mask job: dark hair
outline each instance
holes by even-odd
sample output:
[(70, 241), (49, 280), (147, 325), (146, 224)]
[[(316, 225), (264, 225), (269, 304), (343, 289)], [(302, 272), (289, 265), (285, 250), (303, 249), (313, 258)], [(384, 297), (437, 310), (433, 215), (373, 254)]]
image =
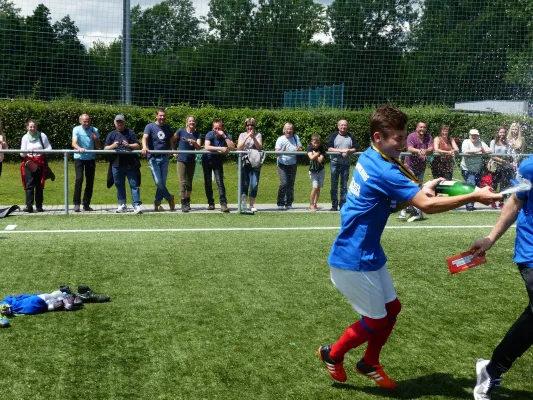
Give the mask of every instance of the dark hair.
[(161, 112), (165, 113), (166, 115), (166, 110), (162, 108), (158, 108), (160, 109), (157, 109), (156, 114), (157, 115)]
[(506, 133), (502, 140), (502, 143), (506, 145), (507, 143), (507, 129), (503, 126), (499, 126), (496, 131), (494, 138), (495, 144), (499, 142), (499, 131), (503, 129)]
[(389, 136), (390, 130), (402, 130), (406, 127), (408, 119), (407, 115), (402, 111), (395, 107), (391, 106), (383, 106), (374, 111), (370, 118), (370, 132), (372, 142), (373, 140), (373, 132), (380, 132), (385, 139)]
[(220, 119), (216, 119), (213, 121), (213, 125), (216, 123), (220, 123), (223, 128), (224, 126), (224, 124), (222, 120)]

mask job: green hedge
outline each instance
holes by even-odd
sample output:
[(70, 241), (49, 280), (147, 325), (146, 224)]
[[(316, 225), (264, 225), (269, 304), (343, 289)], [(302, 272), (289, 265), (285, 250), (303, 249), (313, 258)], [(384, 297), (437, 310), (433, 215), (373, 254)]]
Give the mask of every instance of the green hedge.
[[(274, 149), (275, 141), (282, 133), (283, 125), (287, 122), (292, 122), (305, 147), (310, 141), (310, 135), (320, 134), (324, 143), (335, 129), (339, 119), (347, 119), (349, 123), (349, 130), (355, 134), (362, 148), (369, 144), (369, 117), (374, 109), (352, 110), (320, 109), (316, 110), (226, 109), (219, 109), (209, 106), (195, 108), (183, 105), (167, 108), (167, 121), (174, 130), (184, 126), (186, 116), (190, 114), (197, 116), (199, 132), (205, 133), (210, 130), (212, 121), (218, 118), (222, 119), (228, 132), (232, 132), (236, 141), (239, 132), (244, 132), (244, 122), (247, 117), (254, 117), (258, 122), (257, 130), (263, 135), (265, 149)], [(115, 114), (122, 113), (127, 117), (127, 125), (141, 136), (145, 125), (154, 120), (156, 108), (143, 108), (132, 106), (110, 106), (95, 104), (56, 102), (34, 102), (22, 101), (0, 101), (0, 116), (10, 148), (16, 148), (25, 130), (24, 125), (27, 120), (34, 119), (39, 125), (39, 129), (46, 133), (55, 149), (71, 149), (71, 129), (78, 124), (79, 114), (88, 113), (92, 118), (92, 122), (101, 132), (103, 141), (108, 132), (114, 129), (113, 122)], [(501, 125), (508, 127), (514, 121), (520, 122), (526, 137), (527, 151), (532, 150), (531, 129), (533, 118), (484, 114), (476, 115), (453, 111), (448, 108), (424, 106), (425, 107), (403, 108), (410, 118), (408, 132), (412, 131), (419, 119), (428, 123), (430, 133), (437, 136), (441, 124), (450, 125), (452, 137), (466, 138), (471, 127), (480, 130), (483, 139), (488, 145), (497, 127)]]

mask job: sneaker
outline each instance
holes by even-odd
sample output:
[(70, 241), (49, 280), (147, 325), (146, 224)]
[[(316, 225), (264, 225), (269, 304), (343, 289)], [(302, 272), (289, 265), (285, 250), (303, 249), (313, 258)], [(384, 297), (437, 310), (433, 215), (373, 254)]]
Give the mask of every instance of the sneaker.
[(221, 211), (225, 213), (229, 213), (230, 211), (227, 205), (228, 204), (221, 204)]
[(0, 328), (8, 328), (10, 325), (10, 323), (8, 319), (4, 316), (3, 315), (0, 319)]
[(330, 210), (331, 211), (338, 211), (338, 207), (336, 206), (332, 206)]
[(165, 210), (163, 209), (160, 202), (154, 202), (154, 212), (158, 212), (163, 211)]
[(175, 209), (175, 199), (174, 195), (170, 195), (169, 199), (168, 200), (169, 207), (171, 211), (174, 211)]
[(279, 206), (278, 204), (278, 208), (277, 206), (278, 210), (281, 210), (279, 211), (284, 210), (285, 210), (285, 206)]
[(379, 364), (378, 365), (370, 366), (365, 363), (362, 358), (355, 366), (355, 370), (360, 374), (374, 380), (378, 385), (386, 389), (391, 390), (396, 389), (396, 383), (388, 377), (388, 375), (383, 371), (383, 367)]
[(398, 220), (400, 220), (405, 221), (407, 218), (405, 213), (401, 213), (395, 218)]
[(74, 208), (74, 212), (78, 212), (77, 213), (81, 212), (81, 208), (80, 205), (75, 205)]
[(137, 214), (143, 214), (143, 213), (142, 209), (140, 205), (136, 206), (134, 208), (134, 213)]
[(343, 366), (343, 361), (335, 361), (331, 359), (329, 355), (331, 350), (331, 345), (325, 345), (318, 348), (318, 356), (323, 362), (327, 368), (330, 375), (334, 380), (341, 382), (346, 382), (347, 378), (346, 372)]
[(478, 359), (476, 363), (476, 369), (477, 379), (473, 394), (475, 400), (491, 400), (491, 393), (494, 388), (499, 386), (502, 378), (492, 378), (489, 374), (486, 368), (490, 361), (491, 360)]
[(33, 213), (34, 209), (33, 211), (33, 206), (27, 206), (25, 207), (24, 207), (22, 211), (25, 212), (29, 213)]
[(44, 212), (44, 210), (42, 206), (36, 206), (36, 211), (40, 213)]
[(250, 211), (254, 212), (254, 213), (258, 211), (257, 208), (256, 208), (253, 206), (251, 206), (250, 209)]
[(466, 211), (474, 211), (477, 209), (473, 206), (466, 206)]
[(92, 207), (88, 206), (84, 206), (83, 209), (84, 212), (91, 212), (95, 210)]
[(498, 208), (496, 204), (497, 203), (491, 203), (492, 210), (493, 209), (497, 209)]
[(311, 210), (309, 211), (316, 212), (318, 208), (316, 204), (311, 204), (309, 208)]
[(190, 198), (185, 199), (186, 201), (187, 210), (190, 211), (191, 211), (190, 200)]
[(93, 291), (87, 286), (78, 286), (78, 292), (77, 297), (79, 297), (83, 303), (97, 303), (108, 302), (110, 301), (110, 297), (102, 294), (97, 294)]
[(499, 202), (499, 208), (503, 208), (504, 206), (504, 202)]
[(422, 220), (422, 214), (417, 212), (416, 214), (412, 214), (407, 220), (407, 222), (412, 222)]
[(126, 213), (127, 211), (127, 206), (124, 204), (120, 204), (122, 205), (119, 205), (116, 211), (116, 213)]
[(12, 309), (10, 305), (6, 303), (4, 303), (0, 305), (0, 314), (4, 316), (9, 316), (13, 315)]
[(209, 204), (207, 208), (207, 210), (215, 210), (215, 205), (213, 204)]
[(59, 289), (62, 293), (69, 294), (73, 294), (69, 286), (67, 285), (61, 285), (59, 288)]

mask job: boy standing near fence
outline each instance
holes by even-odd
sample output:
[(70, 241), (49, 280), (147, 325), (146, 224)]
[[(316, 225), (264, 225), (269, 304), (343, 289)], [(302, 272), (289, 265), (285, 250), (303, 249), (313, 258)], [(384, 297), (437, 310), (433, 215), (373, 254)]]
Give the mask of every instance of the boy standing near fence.
[(320, 191), (324, 184), (325, 171), (324, 167), (325, 157), (325, 152), (323, 147), (321, 144), (320, 136), (315, 134), (311, 138), (311, 143), (307, 149), (308, 156), (310, 160), (309, 170), (309, 174), (312, 184), (312, 190), (310, 196), (310, 211), (316, 212), (318, 208), (317, 203), (320, 195)]

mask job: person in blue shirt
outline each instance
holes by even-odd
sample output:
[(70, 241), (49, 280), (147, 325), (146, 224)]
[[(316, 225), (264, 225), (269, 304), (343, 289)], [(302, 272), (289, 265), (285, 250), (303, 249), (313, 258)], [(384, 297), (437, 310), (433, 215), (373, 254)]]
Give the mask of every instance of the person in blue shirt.
[(118, 207), (115, 213), (124, 213), (128, 212), (126, 204), (126, 190), (125, 181), (127, 177), (132, 198), (132, 204), (135, 214), (142, 214), (140, 194), (140, 173), (139, 162), (136, 155), (132, 153), (132, 150), (140, 150), (140, 144), (134, 131), (126, 127), (125, 117), (122, 113), (115, 116), (114, 123), (116, 130), (110, 132), (106, 137), (104, 150), (117, 150), (117, 153), (111, 162), (111, 166), (113, 181), (117, 191)]
[[(503, 234), (516, 222), (516, 232), (514, 256), (514, 260), (524, 281), (529, 301), (525, 309), (515, 322), (495, 349), (490, 360), (478, 359), (476, 366), (477, 381), (474, 390), (474, 399), (479, 400), (489, 400), (494, 387), (499, 386), (501, 379), (501, 375), (509, 370), (516, 359), (522, 356), (533, 344), (533, 218), (533, 189), (512, 194), (504, 206), (497, 222), (488, 236), (476, 240), (472, 246), (475, 255), (488, 251)], [(533, 155), (521, 163), (518, 174), (525, 179), (533, 182)]]
[(169, 154), (151, 153), (151, 151), (162, 150), (170, 150), (170, 142), (174, 134), (172, 129), (169, 125), (165, 123), (166, 119), (166, 111), (163, 109), (158, 109), (156, 113), (156, 121), (146, 125), (142, 140), (142, 154), (147, 157), (150, 169), (156, 187), (156, 191), (154, 201), (154, 212), (163, 211), (161, 204), (162, 199), (167, 200), (171, 211), (175, 211), (175, 198), (168, 190), (166, 184), (168, 172), (169, 158)]
[[(86, 150), (97, 150), (100, 148), (99, 133), (98, 129), (91, 125), (91, 117), (87, 114), (82, 114), (79, 118), (80, 125), (73, 128), (72, 135), (72, 147), (79, 152), (74, 154), (75, 178), (75, 183), (73, 200), (75, 212), (80, 212), (82, 202), (84, 211), (93, 211), (90, 204), (92, 198), (95, 174), (96, 162), (96, 154), (92, 153), (87, 153)], [(81, 191), (85, 173), (86, 184), (82, 201), (81, 199)]]
[(341, 211), (341, 228), (331, 248), (329, 259), (331, 281), (348, 300), (354, 309), (362, 318), (348, 327), (336, 343), (319, 347), (318, 354), (333, 379), (344, 383), (347, 378), (343, 365), (344, 355), (350, 350), (368, 342), (364, 356), (356, 365), (357, 372), (372, 379), (379, 385), (387, 389), (395, 389), (396, 383), (386, 375), (379, 361), (380, 351), (390, 336), (401, 307), (386, 265), (387, 259), (380, 242), (383, 231), (391, 213), (413, 205), (429, 214), (442, 212), (457, 208), (473, 200), (487, 204), (503, 196), (494, 193), (487, 187), (466, 195), (450, 197), (436, 197), (434, 189), (443, 178), (430, 181), (419, 187), (417, 179), (407, 167), (397, 159), (407, 143), (407, 115), (400, 110), (391, 106), (378, 108), (372, 115), (370, 121), (370, 133), (372, 145), (359, 158), (353, 173), (345, 204)]
[(205, 191), (208, 202), (208, 210), (214, 210), (214, 202), (212, 186), (212, 174), (214, 174), (219, 194), (220, 203), (222, 212), (229, 212), (226, 196), (224, 182), (223, 170), (224, 154), (231, 150), (234, 150), (235, 146), (231, 135), (224, 131), (224, 126), (222, 120), (215, 120), (212, 126), (212, 130), (206, 134), (204, 148), (212, 153), (203, 153), (202, 160), (202, 165), (204, 176)]

